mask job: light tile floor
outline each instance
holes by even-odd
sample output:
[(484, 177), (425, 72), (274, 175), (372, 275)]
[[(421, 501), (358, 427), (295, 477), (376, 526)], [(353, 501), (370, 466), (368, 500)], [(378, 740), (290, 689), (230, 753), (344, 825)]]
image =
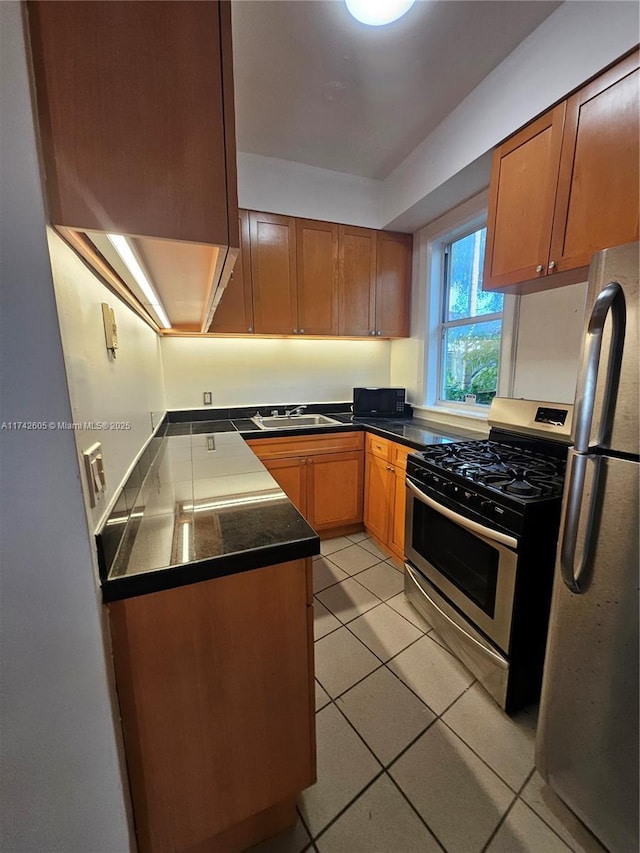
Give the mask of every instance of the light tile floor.
[(314, 583), (317, 749), (318, 782), (302, 794), (296, 826), (252, 849), (254, 853), (424, 853), (435, 851), (463, 853), (604, 853), (603, 848), (551, 791), (534, 769), (535, 707), (508, 718), (462, 665), (452, 656), (430, 626), (404, 598), (402, 574), (364, 533), (321, 542), (321, 556), (314, 559)]

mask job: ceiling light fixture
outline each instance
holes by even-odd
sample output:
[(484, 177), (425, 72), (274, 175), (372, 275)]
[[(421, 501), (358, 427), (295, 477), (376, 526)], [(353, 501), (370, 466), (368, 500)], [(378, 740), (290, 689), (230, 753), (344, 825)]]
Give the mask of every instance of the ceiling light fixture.
[(157, 316), (163, 328), (168, 329), (172, 327), (160, 299), (144, 271), (133, 250), (124, 236), (117, 234), (106, 234), (107, 237), (148, 300), (148, 304)]
[(414, 4), (415, 0), (344, 0), (348, 10), (355, 19), (367, 25), (374, 26), (380, 26), (388, 24), (402, 17)]

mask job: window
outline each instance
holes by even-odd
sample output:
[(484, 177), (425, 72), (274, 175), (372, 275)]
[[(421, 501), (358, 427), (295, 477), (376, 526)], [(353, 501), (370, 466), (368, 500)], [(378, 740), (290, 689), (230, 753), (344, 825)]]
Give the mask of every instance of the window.
[(482, 275), (487, 228), (480, 228), (444, 246), (444, 285), (442, 291), (442, 310), (440, 326), (441, 345), (439, 362), (438, 399), (441, 403), (462, 402), (488, 406), (497, 392), (503, 315), (503, 298), (501, 294), (482, 291)]

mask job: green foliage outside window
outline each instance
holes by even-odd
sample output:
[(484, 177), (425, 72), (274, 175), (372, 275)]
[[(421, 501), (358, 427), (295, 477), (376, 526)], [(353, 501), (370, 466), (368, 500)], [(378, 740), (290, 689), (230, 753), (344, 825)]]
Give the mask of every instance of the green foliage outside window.
[(498, 378), (503, 302), (502, 294), (482, 291), (482, 270), (484, 259), (486, 232), (484, 228), (449, 244), (443, 328), (443, 370), (441, 392), (443, 401), (464, 401), (465, 395), (475, 394), (477, 404), (488, 405), (496, 394)]

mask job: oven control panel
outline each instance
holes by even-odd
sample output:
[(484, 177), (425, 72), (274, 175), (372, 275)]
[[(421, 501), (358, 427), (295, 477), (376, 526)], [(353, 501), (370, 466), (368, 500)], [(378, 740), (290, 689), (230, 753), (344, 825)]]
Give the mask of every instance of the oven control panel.
[(488, 497), (480, 492), (454, 482), (445, 476), (412, 465), (410, 456), (407, 465), (407, 473), (415, 486), (436, 501), (440, 501), (454, 511), (461, 512), (466, 516), (482, 524), (493, 526), (512, 534), (518, 535), (523, 529), (523, 515), (513, 509), (502, 505), (497, 501)]
[(537, 423), (541, 423), (560, 427), (565, 425), (569, 413), (568, 409), (544, 407), (540, 406), (537, 410), (534, 420)]

